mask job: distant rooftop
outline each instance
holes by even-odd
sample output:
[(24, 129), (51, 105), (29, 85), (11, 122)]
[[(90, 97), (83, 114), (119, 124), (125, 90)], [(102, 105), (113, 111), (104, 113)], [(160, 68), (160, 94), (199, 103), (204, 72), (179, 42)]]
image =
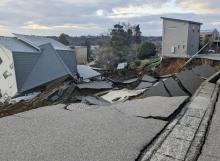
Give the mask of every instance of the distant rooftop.
[(202, 23), (194, 21), (187, 20), (177, 19), (164, 17), (161, 17), (161, 19), (168, 20), (178, 21), (183, 22), (197, 24), (202, 25)]
[(201, 30), (202, 33), (211, 33), (217, 29), (207, 29), (205, 30)]

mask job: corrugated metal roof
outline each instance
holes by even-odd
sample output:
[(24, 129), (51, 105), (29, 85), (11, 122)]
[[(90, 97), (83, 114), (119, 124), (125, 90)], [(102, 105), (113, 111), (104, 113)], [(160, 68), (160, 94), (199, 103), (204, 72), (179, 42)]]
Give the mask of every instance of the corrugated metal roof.
[(100, 75), (102, 75), (89, 67), (84, 65), (77, 65), (77, 69), (80, 76), (81, 77), (85, 80), (86, 79), (93, 78), (99, 76)]
[(17, 38), (22, 40), (23, 41), (36, 47), (38, 47), (45, 44), (50, 43), (56, 51), (57, 50), (70, 50), (72, 49), (68, 47), (53, 39), (46, 37), (38, 36), (30, 35), (14, 34)]
[(34, 48), (29, 45), (26, 44), (14, 37), (0, 37), (0, 44), (2, 45), (13, 52), (36, 52), (34, 53), (38, 52), (38, 50)]

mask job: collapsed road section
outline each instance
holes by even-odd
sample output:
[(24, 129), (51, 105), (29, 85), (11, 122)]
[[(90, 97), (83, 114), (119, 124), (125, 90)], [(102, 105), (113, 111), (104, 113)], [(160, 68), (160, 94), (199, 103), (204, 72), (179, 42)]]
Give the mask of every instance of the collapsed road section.
[[(1, 132), (0, 144), (5, 146), (0, 146), (0, 160), (20, 160), (24, 161), (35, 160), (54, 160), (52, 161), (69, 160), (85, 161), (92, 160), (109, 160), (113, 161), (124, 160), (135, 160), (145, 145), (150, 143), (166, 126), (168, 123), (168, 118), (186, 101), (187, 97), (183, 96), (184, 97), (154, 97), (151, 99), (147, 98), (139, 101), (128, 101), (126, 104), (120, 103), (110, 106), (90, 106), (83, 104), (72, 104), (65, 108), (69, 110), (63, 109), (64, 105), (50, 106), (33, 110), (27, 112), (21, 113), (6, 117), (0, 119)], [(153, 118), (155, 116), (160, 116), (166, 118), (162, 120)], [(163, 102), (163, 110), (161, 110), (161, 106), (157, 102)], [(131, 108), (134, 107), (138, 107), (137, 111)], [(147, 105), (151, 110), (146, 110)], [(151, 116), (152, 118), (146, 118)]]
[[(206, 135), (209, 129), (210, 122), (214, 110), (218, 95), (219, 91), (219, 82), (214, 83), (210, 80), (203, 83), (192, 98), (190, 102), (185, 106), (185, 110), (182, 111), (167, 127), (155, 141), (152, 145), (147, 147), (138, 160), (145, 161), (196, 161), (199, 156), (200, 160), (204, 160), (204, 158), (211, 158), (208, 153), (207, 149), (214, 146), (210, 146), (209, 143), (205, 143), (205, 146), (202, 152), (202, 156), (200, 156), (203, 145), (206, 139)], [(209, 134), (212, 136), (214, 135), (213, 127)], [(214, 80), (219, 77), (219, 73), (214, 76)], [(213, 142), (213, 138), (209, 137), (207, 142), (212, 139)], [(213, 151), (209, 149), (211, 154)], [(215, 158), (213, 153), (212, 158)], [(212, 125), (215, 126), (216, 124)]]
[[(0, 144), (5, 146), (0, 146), (0, 160), (20, 160), (24, 161), (35, 160), (80, 160), (84, 161), (91, 160), (152, 160), (188, 160), (192, 161), (199, 157), (201, 153), (213, 107), (218, 91), (218, 84), (215, 83), (219, 78), (219, 73), (214, 74), (213, 78), (207, 79), (216, 72), (212, 67), (203, 65), (195, 68), (188, 69), (174, 75), (155, 78), (147, 75), (137, 79), (135, 78), (123, 81), (122, 83), (106, 80), (93, 81), (80, 84), (76, 84), (68, 80), (67, 82), (54, 85), (50, 90), (46, 90), (30, 101), (22, 101), (18, 103), (3, 106), (0, 110), (1, 117), (0, 122)], [(132, 86), (128, 89), (124, 86)]]

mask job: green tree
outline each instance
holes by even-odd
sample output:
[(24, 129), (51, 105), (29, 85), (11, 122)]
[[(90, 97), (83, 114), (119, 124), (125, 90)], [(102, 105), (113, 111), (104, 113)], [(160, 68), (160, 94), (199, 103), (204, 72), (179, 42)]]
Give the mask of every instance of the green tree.
[(152, 56), (155, 56), (156, 54), (156, 48), (154, 44), (149, 42), (144, 42), (138, 49), (138, 58), (142, 60), (148, 58)]
[(126, 25), (116, 24), (112, 30), (111, 29), (110, 35), (111, 37), (110, 42), (111, 48), (112, 46), (113, 54), (117, 57), (119, 57), (119, 62), (126, 61), (131, 52), (132, 51), (131, 47), (133, 34), (132, 29), (129, 25)]
[(66, 36), (63, 32), (58, 38), (61, 43), (68, 46), (69, 45), (70, 45), (68, 40), (67, 39), (67, 34)]
[(141, 44), (141, 40), (142, 42), (141, 38), (141, 34), (142, 34), (140, 30), (140, 26), (138, 24), (136, 27), (135, 25), (134, 34), (134, 40), (135, 44)]

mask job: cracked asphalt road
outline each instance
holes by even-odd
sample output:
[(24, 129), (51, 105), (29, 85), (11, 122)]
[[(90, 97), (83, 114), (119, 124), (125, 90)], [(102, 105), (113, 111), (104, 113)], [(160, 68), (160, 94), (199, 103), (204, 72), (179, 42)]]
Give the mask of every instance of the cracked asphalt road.
[[(125, 114), (110, 106), (89, 106), (82, 104), (73, 104), (68, 107), (70, 111), (63, 108), (66, 105), (60, 105), (40, 108), (0, 119), (0, 160), (27, 161), (46, 161), (50, 160), (57, 161), (70, 161), (74, 160), (81, 161), (101, 161), (105, 160), (118, 161), (128, 161), (135, 160), (146, 145), (150, 143), (155, 136), (164, 128), (167, 123), (166, 121), (151, 119), (145, 119)], [(159, 102), (159, 98), (154, 101), (156, 102), (151, 102), (152, 107)], [(142, 104), (142, 108), (144, 109), (150, 106)], [(168, 99), (163, 99), (163, 103), (171, 101)], [(176, 108), (178, 108), (179, 102), (179, 97), (177, 100)], [(133, 104), (134, 108), (139, 105), (136, 100), (136, 104)], [(159, 105), (154, 111), (158, 111)], [(141, 110), (139, 106), (139, 112)]]

